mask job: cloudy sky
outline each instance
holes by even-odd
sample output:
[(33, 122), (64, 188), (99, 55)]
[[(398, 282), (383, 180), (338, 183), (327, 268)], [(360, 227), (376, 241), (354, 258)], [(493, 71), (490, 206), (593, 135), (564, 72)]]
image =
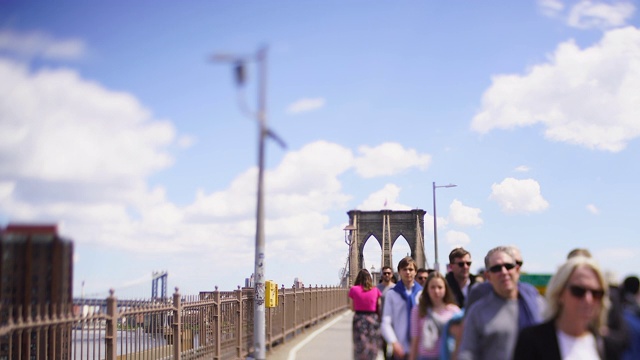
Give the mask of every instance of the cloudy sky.
[[(231, 291), (253, 272), (254, 262), (257, 151), (258, 67), (248, 62), (247, 83), (239, 89), (233, 81), (231, 64), (211, 61), (218, 54), (253, 58), (260, 46), (267, 46), (266, 114), (270, 129), (287, 144), (285, 149), (272, 140), (266, 145), (266, 277), (289, 287), (297, 276), (306, 284), (335, 285), (348, 253), (343, 234), (348, 210), (424, 209), (427, 265), (434, 265), (432, 182), (459, 186), (437, 189), (439, 259), (444, 263), (451, 248), (462, 245), (473, 253), (475, 271), (489, 248), (510, 243), (522, 248), (526, 272), (551, 274), (572, 247), (589, 247), (603, 266), (621, 277), (637, 272), (640, 253), (640, 192), (640, 19), (637, 1), (516, 1), (481, 2), (235, 1), (58, 3), (1, 2), (0, 13), (0, 226), (13, 222), (58, 223), (62, 235), (75, 241), (74, 293), (103, 297), (111, 287), (121, 296), (149, 296), (153, 271), (168, 271), (170, 292), (176, 285), (184, 295), (215, 288)], [(372, 240), (365, 247), (367, 267), (379, 267), (380, 247)], [(402, 238), (394, 248), (394, 263), (409, 250)]]

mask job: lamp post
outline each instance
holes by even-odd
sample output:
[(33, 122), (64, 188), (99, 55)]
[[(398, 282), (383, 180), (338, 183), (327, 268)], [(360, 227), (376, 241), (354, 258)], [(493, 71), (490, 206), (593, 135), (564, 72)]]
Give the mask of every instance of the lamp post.
[(438, 253), (437, 230), (437, 226), (436, 205), (436, 188), (448, 188), (455, 187), (458, 185), (452, 184), (437, 186), (435, 182), (433, 182), (433, 209), (434, 231), (434, 257), (435, 255), (434, 270), (439, 271)]
[(353, 282), (352, 279), (353, 273), (351, 268), (352, 262), (352, 258), (351, 260), (352, 254), (353, 246), (353, 232), (357, 229), (356, 226), (349, 224), (344, 228), (345, 234), (345, 242), (349, 247), (347, 262), (348, 269), (347, 270), (348, 277), (347, 280), (347, 286), (351, 286)]
[[(242, 87), (245, 82), (245, 65), (249, 60), (258, 63), (257, 113), (249, 115), (257, 121), (259, 126), (258, 149), (258, 170), (256, 225), (254, 271), (254, 350), (253, 359), (262, 360), (266, 359), (265, 332), (265, 251), (264, 228), (264, 193), (263, 189), (264, 183), (265, 138), (269, 136), (285, 148), (285, 143), (267, 127), (266, 114), (266, 63), (267, 47), (263, 46), (253, 55), (241, 56), (225, 54), (217, 54), (212, 57), (212, 61), (219, 62), (233, 63), (237, 86)], [(246, 111), (246, 107), (241, 105), (242, 109)]]

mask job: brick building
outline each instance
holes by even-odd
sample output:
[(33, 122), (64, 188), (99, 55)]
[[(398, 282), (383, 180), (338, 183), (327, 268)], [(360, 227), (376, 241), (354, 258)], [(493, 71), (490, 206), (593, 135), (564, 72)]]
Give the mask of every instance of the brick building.
[[(29, 317), (59, 315), (70, 310), (72, 306), (73, 260), (73, 242), (58, 236), (56, 225), (23, 225), (11, 224), (4, 228), (0, 228), (0, 321), (6, 322), (10, 314), (15, 319), (20, 316), (25, 320)], [(45, 358), (68, 359), (70, 354), (71, 328), (59, 327), (49, 330), (46, 337), (34, 333), (29, 336), (24, 336), (21, 344), (11, 344), (13, 356), (17, 350), (26, 358)], [(9, 345), (6, 339), (0, 339), (0, 359), (8, 357)], [(31, 354), (35, 351), (34, 342), (41, 342), (37, 348), (44, 354)], [(28, 352), (31, 356), (25, 356)]]

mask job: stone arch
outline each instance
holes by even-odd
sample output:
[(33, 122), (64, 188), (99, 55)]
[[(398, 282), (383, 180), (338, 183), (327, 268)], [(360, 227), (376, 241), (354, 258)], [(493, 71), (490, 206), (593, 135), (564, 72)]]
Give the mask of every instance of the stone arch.
[(395, 268), (392, 257), (391, 250), (396, 240), (402, 235), (409, 245), (413, 257), (419, 267), (425, 267), (424, 232), (424, 216), (427, 212), (419, 208), (408, 211), (395, 211), (391, 210), (369, 211), (352, 210), (348, 212), (349, 218), (349, 224), (346, 228), (349, 232), (349, 279), (352, 284), (357, 274), (363, 267), (363, 256), (364, 245), (369, 238), (373, 236), (379, 243), (382, 250), (381, 265)]

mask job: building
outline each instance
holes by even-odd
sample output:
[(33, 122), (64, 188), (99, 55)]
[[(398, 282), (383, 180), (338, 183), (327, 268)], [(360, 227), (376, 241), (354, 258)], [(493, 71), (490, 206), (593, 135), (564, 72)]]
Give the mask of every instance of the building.
[[(73, 258), (73, 242), (58, 236), (56, 225), (23, 225), (11, 224), (4, 228), (0, 228), (0, 310), (0, 321), (6, 322), (9, 316), (25, 319), (29, 317), (59, 315), (72, 310)], [(50, 329), (46, 337), (33, 333), (28, 337), (23, 336), (21, 343), (8, 344), (7, 340), (0, 341), (0, 359), (7, 358), (10, 344), (13, 353), (19, 348), (21, 354), (31, 353), (29, 358), (45, 358), (68, 359), (70, 354), (71, 328), (57, 327)], [(43, 354), (32, 354), (38, 349)], [(37, 346), (33, 346), (36, 341), (40, 342)]]

